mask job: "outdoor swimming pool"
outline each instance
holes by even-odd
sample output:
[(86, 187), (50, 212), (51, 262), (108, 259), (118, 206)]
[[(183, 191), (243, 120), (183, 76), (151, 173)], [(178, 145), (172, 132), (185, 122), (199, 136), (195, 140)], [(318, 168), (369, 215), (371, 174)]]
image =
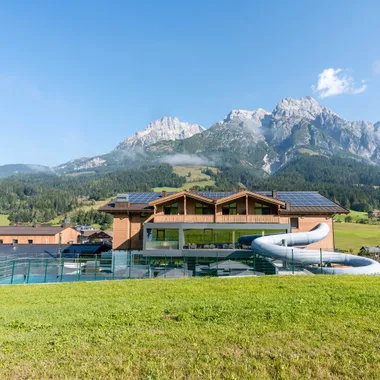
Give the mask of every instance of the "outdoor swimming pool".
[(14, 275), (12, 280), (12, 277), (0, 279), (0, 285), (15, 284), (26, 284), (49, 283), (74, 282), (83, 281), (97, 281), (117, 279), (118, 278), (113, 278), (109, 276), (103, 276), (99, 274), (95, 277), (92, 273), (92, 275), (86, 275), (76, 276), (70, 275), (58, 276), (50, 275), (46, 276), (42, 275), (30, 275), (28, 279), (25, 275)]

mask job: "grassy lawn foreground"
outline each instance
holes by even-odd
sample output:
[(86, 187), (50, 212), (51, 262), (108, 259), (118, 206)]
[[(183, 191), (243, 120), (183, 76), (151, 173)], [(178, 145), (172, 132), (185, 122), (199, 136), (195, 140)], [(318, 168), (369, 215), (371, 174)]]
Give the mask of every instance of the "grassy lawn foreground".
[(354, 277), (306, 276), (302, 277), (276, 277), (229, 279), (145, 280), (49, 285), (7, 286), (0, 287), (1, 306), (0, 317), (0, 378), (66, 378), (129, 378), (174, 379), (203, 378), (286, 378), (380, 378), (380, 280), (374, 277)]

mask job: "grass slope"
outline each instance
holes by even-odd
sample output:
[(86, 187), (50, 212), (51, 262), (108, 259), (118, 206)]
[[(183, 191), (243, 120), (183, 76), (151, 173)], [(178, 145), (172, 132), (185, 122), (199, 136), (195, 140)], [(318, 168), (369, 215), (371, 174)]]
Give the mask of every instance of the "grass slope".
[(334, 227), (335, 245), (337, 249), (341, 249), (349, 251), (352, 250), (353, 253), (358, 253), (362, 246), (375, 246), (380, 245), (380, 225), (374, 225), (351, 223), (335, 223)]
[[(174, 165), (173, 170), (177, 175), (182, 176), (188, 177), (189, 172), (191, 175), (189, 180), (193, 179), (196, 181), (209, 180), (210, 178), (211, 177), (206, 174), (202, 173), (202, 170), (207, 168), (205, 166), (183, 165), (185, 166), (175, 166)], [(217, 170), (218, 169), (211, 167), (208, 168), (216, 174)]]
[(0, 214), (0, 226), (9, 226), (9, 222), (10, 223), (8, 219), (8, 215), (6, 215)]
[[(164, 190), (169, 191), (175, 192), (177, 191), (188, 190), (196, 186), (202, 187), (215, 185), (215, 181), (211, 179), (210, 176), (203, 173), (202, 172), (203, 169), (206, 169), (206, 166), (199, 166), (188, 165), (184, 166), (173, 166), (173, 172), (180, 176), (186, 177), (186, 182), (183, 187), (179, 188), (167, 187), (161, 187), (153, 188), (153, 191), (160, 192)], [(216, 173), (217, 169), (215, 168), (209, 167), (209, 169)]]
[(346, 217), (349, 216), (351, 216), (353, 224), (354, 223), (355, 223), (360, 219), (364, 219), (368, 220), (368, 213), (366, 212), (360, 212), (351, 210), (349, 214), (347, 215), (336, 215), (335, 214), (334, 219), (339, 221), (344, 222)]
[[(110, 201), (115, 198), (108, 198), (108, 199), (100, 201), (93, 202), (87, 201), (80, 207), (79, 207), (66, 215), (70, 218), (79, 211), (82, 210), (86, 212), (91, 210), (92, 209), (97, 210), (101, 207), (110, 202)], [(61, 225), (63, 221), (65, 216), (64, 215), (60, 215), (46, 223), (53, 225), (54, 226), (56, 226)], [(95, 228), (99, 228), (101, 226), (94, 225)]]
[(380, 283), (376, 277), (354, 277), (307, 276), (303, 277), (272, 277), (231, 279), (135, 280), (94, 283), (70, 283), (56, 285), (0, 286), (0, 378), (26, 379), (61, 378), (166, 379), (219, 378), (240, 379), (244, 378), (279, 379), (309, 378), (318, 379), (347, 378), (380, 378), (379, 333)]

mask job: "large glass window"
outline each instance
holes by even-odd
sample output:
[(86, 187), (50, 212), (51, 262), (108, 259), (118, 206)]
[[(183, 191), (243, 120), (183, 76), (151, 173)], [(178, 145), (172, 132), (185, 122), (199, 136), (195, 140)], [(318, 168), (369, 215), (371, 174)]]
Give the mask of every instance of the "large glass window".
[(213, 213), (213, 211), (209, 205), (202, 204), (198, 202), (197, 202), (195, 206), (195, 214), (198, 215), (209, 215)]
[(184, 249), (234, 249), (241, 248), (238, 244), (238, 238), (242, 236), (250, 235), (255, 235), (258, 237), (263, 235), (283, 233), (287, 231), (283, 230), (244, 230), (222, 229), (184, 229)]
[(213, 243), (214, 239), (213, 229), (204, 229), (204, 242), (207, 243)]
[(156, 241), (177, 241), (179, 237), (179, 233), (178, 229), (159, 229), (153, 228), (151, 234), (151, 240)]
[(146, 242), (146, 249), (179, 249), (179, 229), (159, 229), (153, 228), (155, 229), (148, 229), (147, 233), (148, 239)]
[(237, 215), (237, 203), (235, 202), (227, 205), (223, 205), (222, 208), (222, 214), (225, 215)]
[(178, 215), (178, 202), (168, 205), (164, 206), (164, 214), (167, 215)]
[(154, 231), (156, 233), (154, 234), (153, 232), (153, 239), (154, 237), (156, 241), (165, 241), (165, 230), (158, 230), (158, 229)]
[(270, 215), (270, 208), (269, 206), (257, 203), (255, 203), (255, 215)]

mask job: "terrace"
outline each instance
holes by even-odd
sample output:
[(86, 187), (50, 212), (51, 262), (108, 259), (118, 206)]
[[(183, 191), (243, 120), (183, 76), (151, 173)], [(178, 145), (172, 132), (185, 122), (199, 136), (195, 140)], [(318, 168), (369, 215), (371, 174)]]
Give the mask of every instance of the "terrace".
[(148, 223), (144, 228), (144, 251), (149, 251), (149, 255), (154, 253), (151, 251), (163, 251), (170, 251), (170, 254), (187, 255), (195, 254), (199, 251), (213, 251), (217, 256), (217, 252), (223, 251), (223, 256), (237, 250), (246, 248), (248, 247), (241, 247), (237, 242), (239, 237), (247, 235), (255, 235), (260, 236), (278, 233), (283, 233), (289, 230), (291, 226), (282, 224), (274, 225), (257, 224), (257, 228), (252, 227), (250, 228), (246, 225), (234, 225), (236, 228), (231, 227), (231, 225), (220, 225), (212, 224), (208, 225), (200, 224), (180, 224), (177, 228), (173, 228), (170, 223), (164, 225), (165, 227), (159, 227), (154, 223)]

